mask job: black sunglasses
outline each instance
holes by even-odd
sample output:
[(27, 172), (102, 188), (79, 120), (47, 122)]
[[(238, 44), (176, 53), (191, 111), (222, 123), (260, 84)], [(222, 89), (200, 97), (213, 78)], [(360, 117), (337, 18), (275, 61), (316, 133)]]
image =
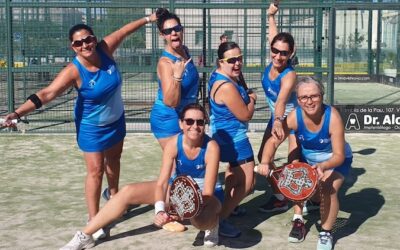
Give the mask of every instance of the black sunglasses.
[(90, 35), (80, 40), (76, 40), (71, 43), (71, 46), (74, 47), (80, 47), (84, 44), (83, 43), (89, 44), (92, 43), (96, 41), (96, 37), (94, 35)]
[(243, 61), (243, 56), (241, 55), (236, 56), (227, 58), (220, 59), (224, 61), (225, 61), (229, 64), (235, 64), (237, 62), (242, 63)]
[(203, 126), (205, 125), (205, 121), (204, 119), (200, 119), (194, 120), (196, 119), (186, 118), (188, 119), (183, 119), (186, 123), (186, 124), (190, 126), (194, 124), (196, 121), (197, 126)]
[(272, 53), (276, 54), (280, 54), (282, 56), (287, 56), (289, 55), (289, 51), (284, 51), (284, 50), (282, 51), (277, 49), (273, 47), (271, 47), (271, 49)]
[(163, 34), (165, 35), (169, 35), (173, 32), (171, 31), (180, 32), (183, 30), (183, 26), (182, 26), (178, 24), (178, 25), (175, 26), (170, 28), (164, 29), (162, 31)]

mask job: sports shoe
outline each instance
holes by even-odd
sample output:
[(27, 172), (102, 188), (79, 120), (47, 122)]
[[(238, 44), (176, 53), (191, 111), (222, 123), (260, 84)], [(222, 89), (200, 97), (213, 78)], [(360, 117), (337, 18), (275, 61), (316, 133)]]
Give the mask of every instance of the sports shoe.
[(233, 238), (239, 237), (241, 233), (241, 231), (240, 230), (236, 228), (227, 221), (225, 220), (221, 220), (219, 223), (219, 235), (226, 237)]
[(217, 223), (217, 225), (213, 228), (209, 230), (205, 230), (204, 241), (204, 246), (208, 247), (212, 247), (218, 245), (219, 237), (218, 233), (219, 231), (219, 223)]
[(317, 250), (331, 250), (333, 245), (332, 242), (333, 242), (333, 238), (330, 232), (323, 231), (319, 233), (319, 237), (317, 245)]
[(288, 241), (294, 243), (298, 243), (304, 241), (305, 235), (305, 231), (306, 233), (304, 222), (300, 219), (295, 219), (292, 223), (293, 225), (291, 230), (289, 234)]
[(107, 187), (103, 190), (102, 195), (103, 199), (107, 201), (110, 200), (111, 196), (111, 194), (108, 187)]
[(274, 196), (272, 196), (268, 202), (263, 205), (259, 207), (259, 211), (267, 213), (269, 212), (282, 211), (286, 211), (288, 208), (288, 201), (285, 199), (281, 201)]
[(303, 208), (303, 214), (305, 215), (312, 211), (319, 210), (320, 208), (320, 203), (314, 202), (311, 200), (307, 200), (304, 205)]
[(77, 231), (71, 241), (61, 248), (59, 249), (62, 250), (78, 250), (91, 248), (95, 246), (95, 242), (92, 236), (84, 234), (83, 232), (79, 231)]
[(106, 238), (106, 235), (107, 237), (105, 230), (104, 232), (103, 228), (101, 228), (95, 232), (92, 236), (94, 240), (96, 240)]
[(234, 210), (231, 212), (231, 216), (241, 216), (245, 215), (247, 211), (246, 210), (246, 209), (240, 206), (236, 206)]

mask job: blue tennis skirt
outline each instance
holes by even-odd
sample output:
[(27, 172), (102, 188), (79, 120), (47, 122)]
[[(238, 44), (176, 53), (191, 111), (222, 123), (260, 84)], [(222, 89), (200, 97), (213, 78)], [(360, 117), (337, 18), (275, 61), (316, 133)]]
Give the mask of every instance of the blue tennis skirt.
[(110, 148), (116, 144), (123, 140), (126, 135), (126, 129), (125, 118), (124, 113), (118, 120), (110, 124), (104, 126), (100, 126), (85, 124), (78, 124), (78, 122), (75, 122), (77, 134), (77, 142), (80, 149), (85, 152), (102, 152)]

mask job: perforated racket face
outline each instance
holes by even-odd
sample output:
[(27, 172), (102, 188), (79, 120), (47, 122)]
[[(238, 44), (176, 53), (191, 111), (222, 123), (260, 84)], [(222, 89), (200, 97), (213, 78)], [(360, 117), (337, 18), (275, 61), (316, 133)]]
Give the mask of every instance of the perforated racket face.
[(203, 203), (202, 194), (200, 189), (196, 182), (189, 176), (182, 175), (175, 178), (175, 179), (171, 185), (170, 192), (170, 204), (172, 208), (173, 212), (175, 212), (180, 218), (185, 219), (189, 219), (194, 217), (200, 213)]
[(318, 182), (318, 176), (317, 171), (307, 164), (300, 162), (296, 162), (298, 163), (293, 163), (286, 166), (284, 168), (280, 174), (278, 183), (277, 185), (281, 193), (287, 198), (293, 201), (303, 201), (307, 199), (312, 196), (316, 189)]

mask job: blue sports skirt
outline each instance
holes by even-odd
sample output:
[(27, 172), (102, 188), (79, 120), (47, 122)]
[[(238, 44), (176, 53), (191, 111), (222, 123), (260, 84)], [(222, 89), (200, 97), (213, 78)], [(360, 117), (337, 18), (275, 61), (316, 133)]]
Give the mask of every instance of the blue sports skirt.
[(78, 124), (77, 120), (75, 123), (77, 134), (77, 142), (80, 149), (85, 152), (101, 152), (110, 148), (116, 144), (123, 140), (126, 135), (126, 129), (125, 118), (124, 113), (118, 120), (110, 124), (104, 126), (100, 126), (85, 124)]

